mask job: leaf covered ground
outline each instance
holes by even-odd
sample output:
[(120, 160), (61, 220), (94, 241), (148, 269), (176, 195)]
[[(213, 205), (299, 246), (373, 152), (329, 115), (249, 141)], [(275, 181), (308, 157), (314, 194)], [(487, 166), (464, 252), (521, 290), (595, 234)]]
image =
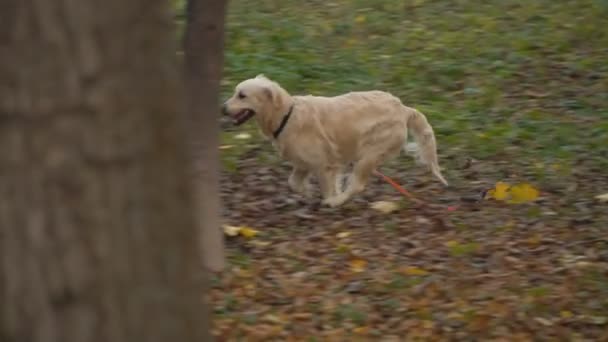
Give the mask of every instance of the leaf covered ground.
[[(232, 0), (229, 11), (224, 92), (226, 97), (238, 81), (263, 73), (284, 85), (290, 92), (330, 95), (361, 89), (386, 89), (426, 114), (436, 131), (442, 168), (452, 187), (446, 189), (405, 155), (380, 168), (417, 197), (439, 206), (421, 207), (376, 177), (364, 193), (340, 209), (324, 208), (291, 192), (286, 185), (290, 169), (259, 136), (253, 124), (223, 132), (223, 163), (222, 193), (226, 222), (234, 228), (227, 237), (229, 268), (215, 277), (211, 291), (215, 323), (214, 333), (223, 341), (395, 341), (412, 340), (595, 341), (608, 340), (608, 203), (597, 197), (608, 192), (608, 5), (605, 1), (497, 1), (353, 0), (349, 1)], [(536, 201), (520, 203), (481, 198), (484, 191), (495, 188), (498, 182), (529, 185), (539, 191)], [(459, 206), (452, 212), (440, 206)]]

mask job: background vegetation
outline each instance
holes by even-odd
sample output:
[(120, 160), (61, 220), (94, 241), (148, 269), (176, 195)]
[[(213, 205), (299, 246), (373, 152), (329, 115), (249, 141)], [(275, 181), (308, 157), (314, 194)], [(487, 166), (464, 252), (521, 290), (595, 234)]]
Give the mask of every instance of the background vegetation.
[[(258, 135), (253, 122), (236, 131), (226, 130), (223, 135), (224, 195), (228, 224), (255, 228), (258, 233), (234, 237), (229, 243), (232, 268), (218, 278), (214, 293), (217, 333), (229, 339), (249, 337), (307, 340), (385, 337), (436, 339), (472, 336), (530, 340), (534, 338), (608, 339), (608, 241), (608, 207), (594, 197), (608, 191), (608, 2), (596, 0), (567, 1), (379, 0), (296, 1), (292, 0), (230, 1), (223, 94), (226, 98), (238, 82), (262, 72), (295, 94), (333, 95), (353, 90), (374, 89), (386, 90), (427, 114), (438, 138), (441, 165), (452, 187), (446, 191), (405, 157), (382, 168), (418, 196), (434, 203), (461, 204), (455, 212), (434, 211), (422, 212), (378, 179), (360, 199), (339, 210), (329, 210), (309, 205), (286, 188), (288, 169)], [(539, 200), (531, 204), (511, 205), (496, 201), (470, 201), (498, 181), (531, 183), (542, 192)], [(367, 202), (380, 200), (399, 204), (399, 209), (390, 213), (376, 212)]]

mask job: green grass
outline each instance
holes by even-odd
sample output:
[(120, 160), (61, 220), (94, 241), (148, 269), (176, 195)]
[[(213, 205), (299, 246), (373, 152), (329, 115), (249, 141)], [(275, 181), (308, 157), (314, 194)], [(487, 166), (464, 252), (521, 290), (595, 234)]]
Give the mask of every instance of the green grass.
[[(572, 1), (507, 1), (343, 0), (328, 2), (318, 1), (272, 0), (249, 1), (234, 0), (229, 2), (222, 97), (227, 97), (239, 81), (263, 73), (279, 82), (292, 93), (332, 95), (354, 90), (381, 89), (394, 93), (406, 103), (425, 111), (435, 129), (442, 155), (464, 150), (475, 158), (519, 159), (527, 163), (529, 158), (542, 162), (572, 161), (582, 152), (595, 149), (593, 161), (600, 167), (606, 167), (606, 151), (597, 151), (608, 142), (608, 62), (608, 31), (605, 27), (608, 6), (605, 1), (594, 0)], [(254, 141), (260, 137), (250, 122), (245, 128), (254, 134)], [(239, 150), (246, 149), (249, 144), (238, 144)], [(225, 152), (228, 161), (235, 156)], [(230, 133), (224, 138), (230, 142)]]

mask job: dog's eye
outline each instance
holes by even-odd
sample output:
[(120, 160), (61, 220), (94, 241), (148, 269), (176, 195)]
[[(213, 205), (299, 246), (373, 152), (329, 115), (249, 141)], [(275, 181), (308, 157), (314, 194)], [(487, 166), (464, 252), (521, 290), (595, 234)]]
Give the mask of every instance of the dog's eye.
[(243, 92), (239, 92), (238, 94), (238, 98), (240, 99), (244, 99), (246, 96)]

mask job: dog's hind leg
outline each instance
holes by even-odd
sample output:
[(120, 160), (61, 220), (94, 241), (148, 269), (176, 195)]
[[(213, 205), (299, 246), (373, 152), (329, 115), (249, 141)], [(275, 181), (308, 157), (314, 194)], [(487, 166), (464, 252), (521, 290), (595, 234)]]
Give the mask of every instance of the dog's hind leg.
[(332, 207), (336, 207), (341, 205), (351, 198), (354, 195), (364, 190), (367, 183), (372, 172), (382, 160), (378, 156), (371, 155), (362, 159), (355, 163), (352, 174), (351, 174), (346, 188), (344, 191), (324, 200), (323, 203)]
[(397, 138), (388, 141), (380, 146), (368, 144), (364, 145), (373, 148), (365, 150), (362, 154), (362, 158), (355, 162), (352, 173), (349, 178), (348, 184), (344, 192), (338, 194), (334, 197), (326, 199), (323, 203), (332, 207), (336, 207), (341, 205), (347, 201), (353, 196), (363, 191), (365, 188), (373, 171), (383, 162), (387, 159), (396, 156), (399, 152), (403, 143), (402, 138), (397, 136)]

